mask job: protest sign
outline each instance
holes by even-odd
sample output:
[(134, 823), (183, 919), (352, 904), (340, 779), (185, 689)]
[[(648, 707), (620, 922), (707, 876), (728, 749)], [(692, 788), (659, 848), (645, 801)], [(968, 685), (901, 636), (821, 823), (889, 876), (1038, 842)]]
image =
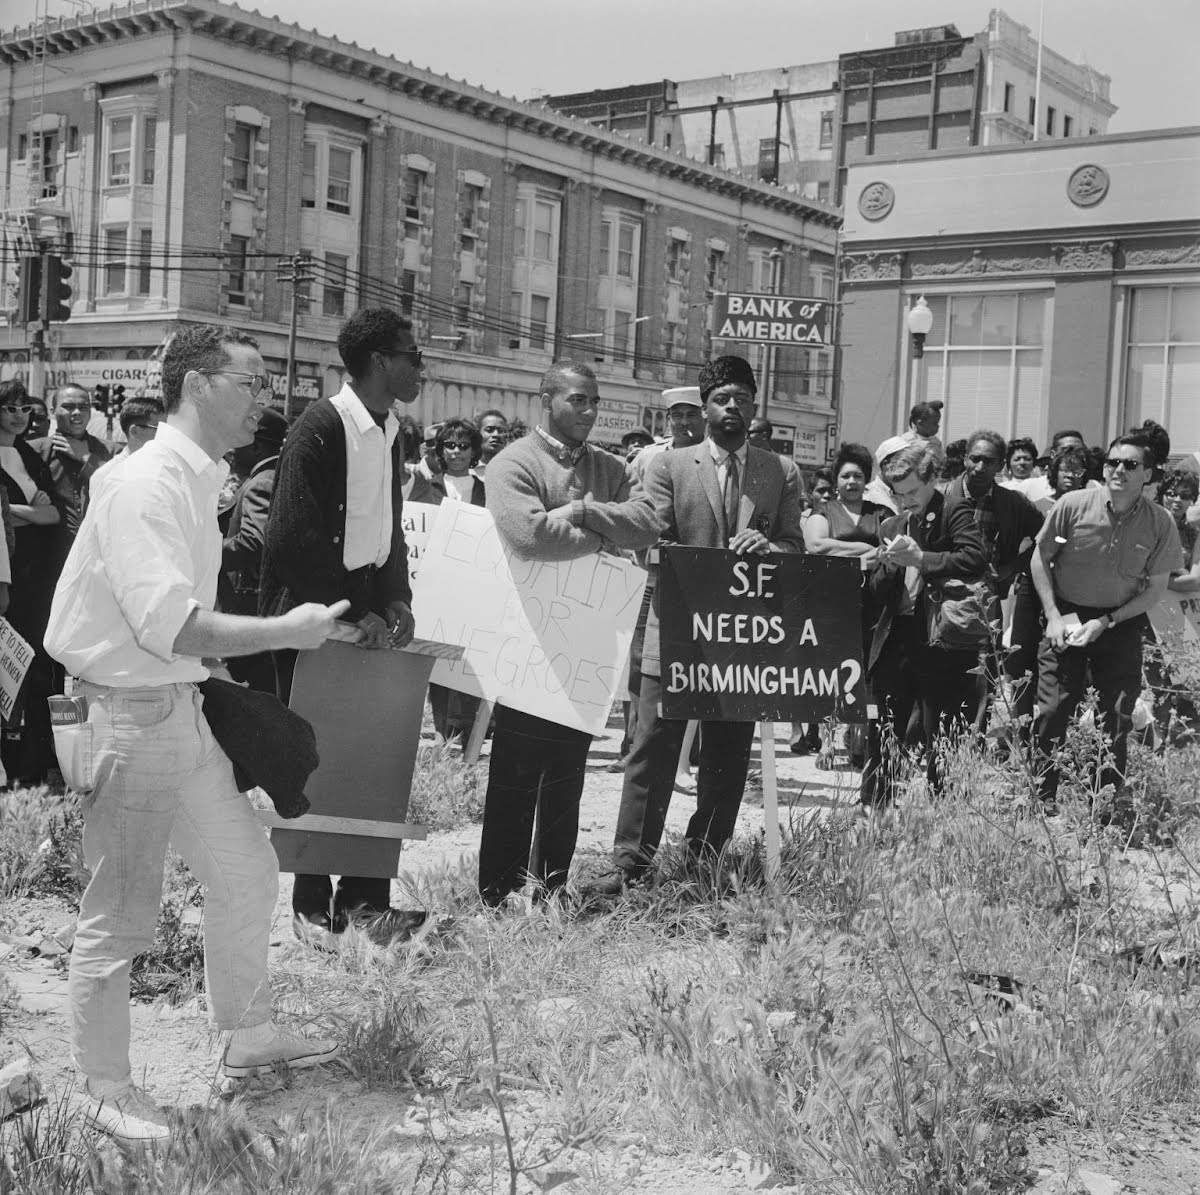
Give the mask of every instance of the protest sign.
[(409, 575), (410, 585), (415, 579), (419, 565), (427, 547), (429, 537), (440, 508), (437, 504), (405, 502), (402, 509), (402, 522), (409, 562)]
[(400, 650), (365, 650), (347, 643), (328, 641), (318, 650), (299, 652), (289, 706), (313, 725), (320, 762), (305, 788), (311, 812), (287, 821), (272, 812), (260, 812), (260, 819), (269, 827), (281, 870), (301, 873), (389, 877), (397, 874), (402, 839), (424, 839), (424, 828), (405, 823), (430, 671), (438, 656), (459, 653), (453, 646), (417, 641)]
[(1149, 611), (1149, 618), (1156, 637), (1169, 651), (1173, 646), (1183, 649), (1179, 658), (1172, 661), (1172, 668), (1177, 682), (1200, 684), (1200, 675), (1194, 675), (1196, 653), (1200, 651), (1200, 594), (1187, 594), (1168, 591), (1167, 595)]
[(782, 720), (812, 721), (833, 714), (846, 721), (866, 720), (866, 701), (862, 662), (861, 571), (858, 560), (801, 554), (739, 555), (722, 549), (672, 547), (661, 550), (658, 589), (660, 621), (663, 716), (670, 718), (741, 721)]
[(5, 618), (0, 617), (0, 714), (6, 722), (11, 719), (15, 703), (27, 671), (34, 657), (34, 650)]
[(413, 609), (418, 636), (464, 646), (461, 661), (437, 661), (432, 681), (594, 735), (603, 731), (629, 652), (647, 574), (625, 558), (596, 552), (570, 561), (526, 560), (509, 552), (486, 509), (458, 503), (443, 505), (433, 528), (414, 589)]

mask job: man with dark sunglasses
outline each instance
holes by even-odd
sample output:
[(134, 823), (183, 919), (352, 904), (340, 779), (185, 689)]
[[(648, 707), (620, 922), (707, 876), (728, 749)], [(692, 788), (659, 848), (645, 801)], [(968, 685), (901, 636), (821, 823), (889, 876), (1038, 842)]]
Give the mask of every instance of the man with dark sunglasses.
[(1176, 567), (1181, 553), (1178, 532), (1169, 513), (1142, 494), (1153, 469), (1152, 446), (1143, 434), (1130, 434), (1116, 438), (1110, 445), (1104, 467), (1105, 487), (1069, 492), (1060, 498), (1040, 531), (1031, 564), (1032, 581), (1046, 613), (1046, 631), (1039, 650), (1038, 699), (1040, 710), (1034, 729), (1040, 776), (1040, 796), (1048, 812), (1056, 812), (1058, 771), (1053, 758), (1089, 682), (1097, 689), (1103, 729), (1112, 741), (1112, 766), (1103, 770), (1099, 782), (1117, 787), (1123, 784), (1134, 703), (1142, 688), (1142, 645), (1147, 626), (1146, 613), (1164, 597), (1172, 568)]
[[(350, 318), (339, 333), (338, 348), (348, 376), (340, 392), (309, 405), (289, 432), (280, 452), (265, 539), (259, 590), (259, 614), (277, 614), (307, 602), (351, 601), (348, 618), (360, 628), (359, 645), (370, 650), (405, 645), (414, 637), (407, 553), (401, 528), (402, 488), (406, 479), (394, 403), (411, 404), (420, 393), (424, 366), (409, 319), (387, 308), (363, 308)], [(351, 915), (363, 915), (378, 935), (386, 935), (391, 890), (387, 879), (341, 876), (335, 893), (329, 875), (296, 875), (293, 891), (294, 930), (301, 939), (323, 947), (331, 945), (330, 935), (344, 930)], [(286, 703), (290, 697), (297, 652), (275, 652), (277, 695)]]

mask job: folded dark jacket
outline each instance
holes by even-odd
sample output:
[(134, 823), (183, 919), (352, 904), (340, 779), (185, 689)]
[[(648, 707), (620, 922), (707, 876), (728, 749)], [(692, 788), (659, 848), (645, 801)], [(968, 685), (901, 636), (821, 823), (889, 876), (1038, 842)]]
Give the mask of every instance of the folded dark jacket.
[(239, 792), (261, 786), (271, 799), (279, 816), (288, 819), (299, 817), (310, 809), (310, 803), (302, 790), (319, 763), (315, 733), (307, 720), (286, 707), (273, 695), (211, 677), (198, 685), (203, 698), (203, 710), (215, 739), (231, 761)]

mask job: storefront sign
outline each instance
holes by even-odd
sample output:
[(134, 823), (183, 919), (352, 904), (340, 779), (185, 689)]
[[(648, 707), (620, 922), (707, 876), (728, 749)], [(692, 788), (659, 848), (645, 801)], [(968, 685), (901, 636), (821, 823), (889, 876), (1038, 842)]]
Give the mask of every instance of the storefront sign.
[(713, 295), (712, 336), (717, 338), (778, 345), (826, 345), (828, 300), (752, 293), (729, 293)]
[(801, 427), (796, 430), (793, 458), (798, 464), (809, 466), (819, 466), (825, 463), (826, 457), (824, 441), (825, 437), (823, 433), (811, 428)]
[(606, 442), (619, 443), (622, 437), (629, 432), (642, 428), (641, 407), (639, 403), (619, 400), (613, 401), (605, 400), (600, 405), (591, 438), (598, 442)]
[(861, 573), (858, 561), (800, 554), (739, 555), (722, 549), (672, 547), (661, 550), (659, 582), (662, 703), (665, 718), (736, 721), (787, 720), (813, 721), (835, 713), (845, 721), (865, 721), (866, 701), (862, 662)]
[[(134, 394), (144, 389), (156, 395), (161, 386), (160, 362), (149, 360), (108, 360), (86, 359), (74, 361), (52, 361), (45, 364), (46, 391), (71, 383), (93, 390), (98, 386), (124, 386), (126, 394)], [(31, 366), (27, 363), (9, 364), (0, 365), (0, 380), (18, 379), (28, 384)]]

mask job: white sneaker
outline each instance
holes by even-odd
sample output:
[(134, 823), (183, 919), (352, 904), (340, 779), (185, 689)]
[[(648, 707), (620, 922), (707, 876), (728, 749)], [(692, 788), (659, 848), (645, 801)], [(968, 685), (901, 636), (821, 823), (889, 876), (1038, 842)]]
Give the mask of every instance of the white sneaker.
[(122, 1144), (143, 1146), (169, 1140), (170, 1136), (166, 1112), (141, 1090), (130, 1082), (121, 1088), (102, 1097), (93, 1096), (85, 1084), (84, 1091), (84, 1118), (87, 1125), (107, 1134)]
[(223, 1059), (223, 1072), (230, 1077), (250, 1077), (262, 1070), (270, 1070), (279, 1065), (292, 1069), (303, 1069), (313, 1067), (334, 1059), (340, 1051), (340, 1044), (330, 1039), (310, 1038), (276, 1026), (271, 1037), (263, 1044), (241, 1045), (232, 1042), (227, 1046)]

